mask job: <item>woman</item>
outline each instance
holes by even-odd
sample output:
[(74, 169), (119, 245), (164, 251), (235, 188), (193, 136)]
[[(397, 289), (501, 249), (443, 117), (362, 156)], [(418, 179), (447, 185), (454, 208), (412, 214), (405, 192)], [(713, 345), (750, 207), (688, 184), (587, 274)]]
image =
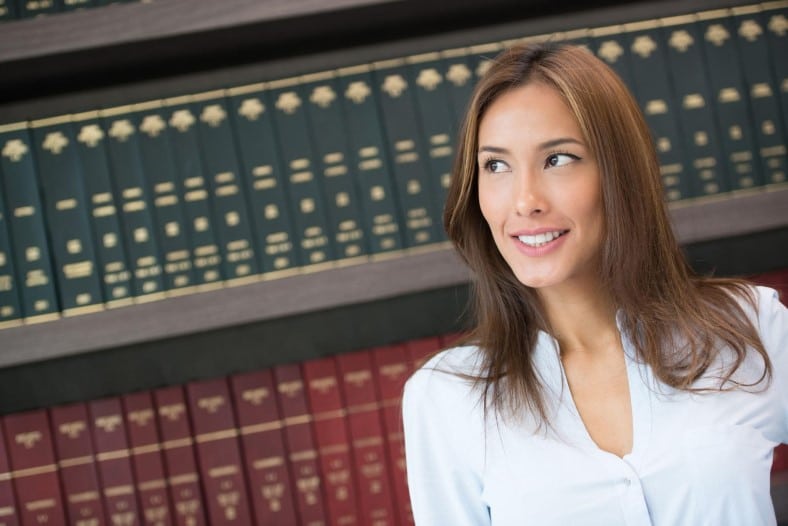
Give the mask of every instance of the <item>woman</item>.
[(772, 289), (750, 287), (743, 282), (695, 276), (688, 267), (672, 233), (662, 193), (658, 164), (645, 120), (623, 83), (608, 67), (580, 47), (525, 45), (502, 52), (476, 87), (464, 125), (444, 217), (450, 239), (473, 272), (476, 325), (466, 345), (437, 354), (407, 382), (403, 403), (407, 466), (414, 516), (418, 525), (676, 525), (775, 524), (768, 477), (774, 445), (788, 440), (788, 315)]

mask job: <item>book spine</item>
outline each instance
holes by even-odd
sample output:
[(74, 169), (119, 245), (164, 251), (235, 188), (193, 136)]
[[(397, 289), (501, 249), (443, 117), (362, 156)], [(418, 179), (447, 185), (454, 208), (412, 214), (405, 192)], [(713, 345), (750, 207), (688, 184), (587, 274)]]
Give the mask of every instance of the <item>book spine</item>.
[(187, 236), (192, 242), (192, 264), (196, 284), (205, 287), (220, 283), (223, 277), (222, 263), (223, 253), (219, 246), (219, 235), (210, 198), (210, 192), (200, 154), (199, 138), (197, 134), (197, 119), (186, 97), (165, 100), (175, 163), (187, 226)]
[(312, 421), (307, 404), (304, 383), (298, 364), (276, 365), (273, 370), (277, 397), (282, 413), (284, 428), (285, 444), (289, 466), (294, 479), (297, 510), (301, 525), (306, 526), (326, 526), (325, 504), (321, 494), (322, 488), (318, 455), (313, 434)]
[(336, 81), (332, 73), (322, 73), (303, 77), (303, 91), (306, 101), (308, 121), (315, 153), (316, 169), (324, 191), (330, 231), (333, 237), (333, 245), (337, 259), (357, 257), (368, 253), (367, 244), (368, 233), (364, 229), (365, 224), (362, 219), (358, 193), (353, 175), (349, 168), (348, 142), (345, 134), (336, 132), (347, 128), (341, 108), (341, 102)]
[(400, 520), (399, 524), (414, 525), (407, 483), (401, 401), (404, 385), (413, 370), (410, 358), (404, 345), (393, 345), (373, 348), (372, 353), (374, 382), (377, 388), (378, 403), (380, 404), (386, 441), (390, 472), (392, 477), (396, 508)]
[(761, 18), (767, 31), (767, 39), (770, 47), (771, 63), (778, 91), (783, 120), (783, 130), (788, 134), (788, 62), (785, 58), (788, 54), (788, 31), (786, 27), (788, 19), (788, 3), (784, 0), (766, 2), (759, 4), (763, 10)]
[(14, 0), (0, 0), (0, 21), (7, 21), (15, 19), (19, 17), (17, 13), (17, 8)]
[(140, 500), (142, 523), (151, 526), (169, 526), (174, 523), (169, 498), (158, 430), (152, 397), (148, 391), (123, 395), (122, 402), (131, 450), (131, 458), (136, 485)]
[(18, 503), (22, 526), (37, 526), (44, 523), (50, 526), (66, 526), (66, 517), (61, 494), (59, 476), (53, 448), (51, 430), (45, 410), (36, 410), (6, 415), (4, 419), (6, 444), (12, 472), (14, 488)]
[(256, 258), (252, 232), (248, 216), (245, 193), (236, 156), (236, 149), (229, 120), (227, 104), (221, 92), (214, 92), (193, 97), (195, 113), (198, 119), (198, 134), (200, 138), (200, 151), (214, 206), (218, 236), (222, 243), (225, 276), (227, 280), (246, 280), (260, 272)]
[(658, 32), (658, 23), (655, 19), (642, 22), (625, 25), (627, 49), (631, 51), (630, 57), (636, 96), (654, 137), (660, 164), (660, 169), (666, 198), (670, 201), (685, 199), (693, 196), (694, 192), (688, 172), (681, 132), (676, 115), (677, 108), (673, 99), (664, 52)]
[(62, 486), (70, 525), (88, 524), (102, 526), (107, 523), (96, 466), (96, 459), (87, 408), (82, 402), (49, 408), (49, 413)]
[(20, 282), (17, 278), (13, 258), (13, 249), (8, 229), (8, 219), (6, 211), (4, 191), (0, 183), (0, 328), (20, 325), (22, 313), (19, 292)]
[(5, 434), (3, 421), (0, 417), (0, 526), (19, 526), (21, 520), (17, 505), (12, 479), (12, 474), (8, 456), (8, 451), (3, 438)]
[(365, 230), (368, 234), (370, 251), (374, 254), (401, 249), (403, 245), (400, 226), (399, 209), (397, 202), (384, 140), (381, 122), (369, 66), (340, 69), (337, 77), (338, 89), (341, 94), (350, 152), (349, 163), (358, 185), (363, 218), (366, 222)]
[(445, 87), (451, 107), (453, 118), (453, 127), (454, 133), (451, 137), (456, 137), (467, 111), (475, 83), (474, 74), (469, 64), (467, 48), (459, 48), (440, 51), (440, 55), (442, 63), (440, 72), (446, 81)]
[(93, 235), (105, 301), (111, 306), (131, 303), (133, 290), (132, 277), (125, 247), (126, 241), (119, 217), (117, 203), (111, 178), (106, 149), (107, 138), (101, 126), (97, 112), (87, 112), (72, 116), (76, 140), (76, 146), (80, 161)]
[(256, 233), (258, 257), (263, 272), (285, 271), (296, 268), (299, 264), (297, 252), (294, 246), (294, 228), (286, 192), (286, 181), (276, 144), (276, 138), (273, 126), (273, 108), (262, 85), (247, 89), (228, 89), (228, 98), (235, 129), (244, 182)]
[(589, 39), (590, 51), (612, 68), (627, 86), (632, 94), (638, 97), (633, 68), (628, 51), (628, 45), (623, 25), (613, 25), (589, 29)]
[(98, 311), (102, 309), (102, 295), (94, 243), (89, 221), (81, 168), (77, 154), (75, 137), (68, 116), (32, 122), (32, 137), (34, 142), (46, 222), (54, 258), (55, 274), (58, 285), (60, 304), (63, 314)]
[(359, 482), (359, 501), (361, 505), (360, 523), (378, 526), (393, 525), (397, 524), (387, 456), (380, 407), (375, 390), (371, 358), (368, 351), (363, 351), (337, 355), (336, 360), (341, 381), (342, 390), (347, 409), (353, 453)]
[(98, 472), (105, 506), (110, 524), (123, 524), (129, 526), (139, 526), (143, 523), (139, 510), (138, 499), (130, 457), (130, 452), (125, 428), (121, 403), (118, 398), (106, 398), (87, 402), (96, 454)]
[(414, 370), (419, 368), (442, 347), (439, 337), (428, 337), (408, 341), (404, 344), (409, 355), (414, 368)]
[(316, 174), (319, 167), (315, 162), (313, 150), (309, 139), (306, 112), (306, 105), (308, 101), (305, 97), (299, 79), (286, 79), (269, 83), (270, 97), (274, 105), (273, 112), (280, 154), (286, 169), (288, 187), (301, 263), (306, 265), (323, 263), (334, 259), (334, 249), (332, 245), (332, 233), (327, 222), (325, 201), (320, 179)]
[(139, 133), (139, 142), (142, 165), (153, 206), (153, 214), (156, 230), (162, 253), (164, 286), (167, 290), (180, 289), (194, 285), (195, 280), (192, 272), (191, 247), (180, 198), (180, 190), (176, 176), (176, 170), (169, 138), (168, 127), (164, 117), (163, 107), (160, 101), (150, 103), (133, 105), (132, 121)]
[(771, 68), (772, 60), (765, 34), (767, 30), (763, 25), (759, 6), (755, 5), (735, 8), (731, 9), (737, 42), (741, 55), (745, 81), (755, 123), (756, 135), (764, 176), (763, 185), (785, 182), (788, 171), (788, 152), (781, 118), (780, 105), (777, 98), (778, 89)]
[(196, 461), (191, 428), (184, 393), (180, 386), (158, 388), (152, 392), (156, 409), (157, 420), (161, 434), (162, 452), (170, 495), (175, 514), (175, 523), (179, 526), (203, 526), (207, 524), (204, 512), (204, 501), (201, 490), (199, 472)]
[(55, 284), (45, 226), (34, 163), (32, 142), (26, 124), (21, 123), (0, 126), (0, 163), (3, 191), (8, 218), (8, 225), (13, 248), (14, 265), (17, 272), (23, 316), (29, 321), (57, 319), (58, 307)]
[(709, 84), (702, 47), (702, 40), (696, 23), (697, 18), (694, 14), (661, 19), (662, 48), (666, 50), (666, 56), (674, 95), (679, 109), (677, 113), (683, 133), (688, 165), (687, 173), (691, 180), (690, 186), (695, 189), (695, 195), (700, 197), (717, 194), (729, 190), (727, 168), (723, 155), (716, 119), (716, 112)]
[(55, 13), (59, 11), (59, 6), (55, 0), (19, 0), (19, 8), (20, 18), (30, 18), (43, 15), (47, 15)]
[(357, 500), (353, 474), (354, 463), (351, 454), (347, 417), (340, 391), (336, 368), (332, 357), (304, 362), (301, 365), (310, 409), (314, 424), (315, 437), (319, 455), (324, 492), (329, 521), (332, 526), (362, 524), (357, 511)]
[(404, 235), (409, 247), (437, 242), (440, 219), (433, 199), (431, 179), (424, 155), (424, 141), (419, 128), (412, 86), (408, 81), (408, 70), (403, 58), (374, 64), (373, 78), (378, 91), (389, 155), (393, 162), (393, 173), (405, 228)]
[(126, 248), (134, 281), (134, 297), (158, 297), (164, 292), (159, 246), (156, 238), (149, 194), (144, 178), (136, 128), (131, 119), (129, 106), (99, 111), (107, 138), (110, 166), (114, 181), (115, 198), (119, 205), (121, 221), (125, 231)]
[(747, 99), (747, 90), (744, 84), (740, 54), (733, 35), (733, 26), (725, 9), (699, 13), (699, 30), (701, 34), (711, 93), (711, 98), (715, 104), (723, 151), (727, 154), (726, 159), (729, 177), (729, 189), (734, 190), (746, 189), (761, 184), (763, 177), (761, 166), (755, 143), (755, 133), (752, 125), (753, 119)]
[(194, 381), (186, 385), (189, 413), (192, 419), (199, 468), (203, 485), (209, 524), (216, 526), (244, 525), (251, 524), (248, 493), (246, 486), (244, 468), (242, 464), (237, 429), (226, 379)]
[(292, 477), (288, 470), (280, 412), (277, 405), (273, 379), (270, 369), (246, 373), (239, 373), (230, 377), (231, 389), (240, 430), (244, 461), (247, 476), (250, 486), (256, 523), (260, 525), (295, 526), (298, 524), (293, 493)]
[(78, 10), (78, 9), (94, 7), (94, 0), (62, 0), (60, 3), (60, 10), (64, 12), (69, 11)]
[(419, 120), (419, 124), (424, 136), (429, 168), (432, 194), (435, 201), (437, 239), (445, 239), (446, 235), (442, 225), (441, 214), (443, 210), (450, 182), (456, 132), (456, 126), (450, 103), (448, 83), (442, 72), (445, 67), (438, 52), (408, 57), (408, 81), (413, 88)]

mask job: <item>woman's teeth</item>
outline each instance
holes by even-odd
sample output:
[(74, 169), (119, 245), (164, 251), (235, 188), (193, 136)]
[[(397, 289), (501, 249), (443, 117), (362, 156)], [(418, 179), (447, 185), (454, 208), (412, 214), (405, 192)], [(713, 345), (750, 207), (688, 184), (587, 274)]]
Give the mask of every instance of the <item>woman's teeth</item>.
[(518, 239), (525, 244), (532, 247), (540, 247), (565, 234), (568, 231), (555, 231), (553, 232), (548, 232), (535, 235), (524, 235), (518, 236)]

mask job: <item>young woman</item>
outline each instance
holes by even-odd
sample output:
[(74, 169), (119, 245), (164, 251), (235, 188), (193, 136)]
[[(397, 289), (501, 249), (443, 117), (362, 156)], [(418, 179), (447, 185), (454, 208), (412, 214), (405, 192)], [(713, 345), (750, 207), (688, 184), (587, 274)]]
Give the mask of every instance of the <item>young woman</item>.
[(429, 526), (504, 525), (748, 525), (776, 523), (768, 483), (773, 447), (788, 438), (788, 315), (772, 289), (751, 287), (743, 282), (695, 276), (687, 265), (672, 232), (663, 198), (658, 164), (649, 131), (635, 101), (619, 78), (605, 64), (580, 47), (528, 45), (503, 51), (477, 85), (466, 117), (443, 220), (451, 240), (473, 273), (476, 325), (466, 344), (436, 355), (407, 382), (403, 403), (408, 478), (416, 524)]

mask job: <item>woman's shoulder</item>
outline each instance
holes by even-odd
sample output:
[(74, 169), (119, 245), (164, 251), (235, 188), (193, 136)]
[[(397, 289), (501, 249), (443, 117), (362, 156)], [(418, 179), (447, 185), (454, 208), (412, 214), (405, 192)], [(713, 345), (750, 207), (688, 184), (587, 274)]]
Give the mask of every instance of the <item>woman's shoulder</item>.
[(405, 390), (406, 395), (410, 394), (411, 398), (419, 398), (423, 397), (435, 399), (455, 396), (462, 393), (470, 394), (475, 384), (475, 379), (482, 375), (483, 369), (483, 351), (475, 345), (465, 345), (447, 349), (435, 354), (413, 373), (406, 383)]

